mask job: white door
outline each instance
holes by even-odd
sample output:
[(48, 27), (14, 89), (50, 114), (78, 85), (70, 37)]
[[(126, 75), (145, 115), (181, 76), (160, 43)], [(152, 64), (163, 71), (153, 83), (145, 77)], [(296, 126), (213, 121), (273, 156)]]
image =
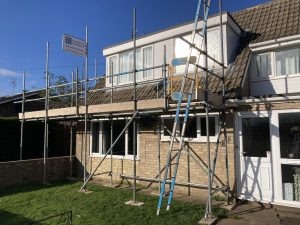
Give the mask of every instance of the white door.
[(273, 201), (274, 197), (271, 161), (271, 145), (270, 124), (268, 114), (243, 113), (238, 115), (236, 120), (237, 154), (239, 156), (237, 166), (238, 170), (237, 181), (237, 193), (239, 198), (250, 200), (265, 202)]

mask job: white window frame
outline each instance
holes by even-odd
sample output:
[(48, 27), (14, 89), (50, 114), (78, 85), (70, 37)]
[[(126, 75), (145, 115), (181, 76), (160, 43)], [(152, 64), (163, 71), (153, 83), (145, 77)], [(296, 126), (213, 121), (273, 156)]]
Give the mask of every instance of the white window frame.
[[(111, 57), (113, 57), (117, 56), (117, 72), (118, 73), (114, 72), (116, 74), (120, 73), (120, 54), (124, 53), (125, 52), (132, 51), (134, 50), (126, 50), (128, 51), (120, 52), (119, 54), (115, 54), (107, 57), (106, 62), (106, 74), (110, 74), (110, 67), (111, 65), (109, 63)], [(139, 49), (141, 50), (141, 60), (143, 68), (144, 68), (144, 56), (143, 52), (145, 48), (147, 48), (151, 47), (152, 53), (152, 63), (151, 67), (155, 66), (154, 65), (154, 45), (152, 44), (150, 45), (149, 45), (138, 48)], [(144, 76), (144, 70), (142, 73), (139, 79), (137, 79), (137, 82), (140, 82), (150, 80), (154, 78), (154, 69), (151, 69), (153, 70), (149, 70), (152, 72), (151, 77), (147, 78), (143, 78)], [(119, 77), (121, 76), (117, 76), (117, 83), (115, 83), (114, 81), (113, 86), (120, 86), (128, 84), (133, 83), (133, 81), (123, 82), (125, 83), (119, 83)], [(111, 86), (111, 82), (109, 82), (109, 78), (107, 78), (106, 86)], [(129, 70), (128, 72), (130, 72)]]
[[(205, 118), (205, 114), (200, 114), (196, 113), (198, 114), (189, 114), (189, 117), (196, 117), (197, 127), (197, 137), (195, 138), (190, 138), (186, 137), (185, 136), (184, 141), (193, 142), (207, 142), (207, 136), (201, 136), (201, 122), (200, 118)], [(209, 117), (214, 117), (215, 119), (215, 131), (216, 131), (215, 135), (209, 137), (211, 142), (216, 142), (217, 140), (217, 135), (219, 122), (219, 118), (218, 114), (210, 114)], [(170, 141), (170, 136), (168, 135), (164, 135), (164, 128), (161, 122), (161, 141)], [(164, 119), (174, 119), (175, 117), (175, 115), (165, 115), (161, 116), (161, 118), (162, 123)], [(179, 134), (180, 132), (180, 125), (178, 122), (176, 130)], [(185, 116), (183, 114), (179, 116), (181, 117)]]
[[(152, 53), (152, 65), (149, 67), (153, 67), (154, 65), (154, 45), (146, 45), (148, 46), (141, 47), (141, 51), (142, 63), (143, 69), (145, 69), (144, 66), (144, 49), (147, 48), (151, 47)], [(154, 69), (150, 70), (146, 70), (149, 71), (153, 74), (150, 75), (152, 76), (148, 78), (144, 78), (144, 73), (147, 71), (143, 71), (143, 74), (141, 76), (141, 80), (139, 81), (144, 81), (153, 79), (154, 75)]]
[[(295, 77), (300, 76), (300, 73), (296, 74), (292, 74), (280, 75), (277, 74), (276, 57), (276, 53), (278, 52), (290, 50), (295, 49), (295, 48), (299, 50), (300, 46), (292, 46), (294, 47), (282, 48), (271, 51), (268, 51), (260, 53), (258, 53), (254, 55), (253, 56), (251, 64), (251, 78), (253, 82), (258, 81), (270, 80), (279, 79), (284, 79), (290, 77)], [(257, 69), (255, 65), (255, 62), (256, 56), (260, 55), (264, 55), (265, 54), (270, 54), (271, 56), (271, 68), (272, 74), (271, 74), (267, 77), (259, 78), (255, 75), (257, 75)]]
[[(110, 62), (110, 58), (115, 57), (117, 57), (117, 72), (114, 71), (115, 74), (118, 74), (119, 72), (119, 54), (115, 54), (113, 55), (112, 55), (108, 57), (107, 56), (106, 65), (106, 74), (109, 75), (110, 75), (111, 69), (111, 67), (109, 66), (111, 66), (109, 62)], [(106, 86), (112, 86), (112, 82), (110, 82), (110, 77), (108, 77), (106, 81)], [(114, 81), (113, 83), (113, 86), (116, 86), (117, 84), (116, 85)], [(116, 77), (117, 82), (118, 84), (118, 77)], [(112, 79), (114, 78), (113, 76)]]
[[(96, 120), (92, 121), (90, 131), (90, 156), (93, 157), (104, 157), (105, 155), (105, 153), (103, 153), (103, 145), (102, 141), (103, 137), (103, 121), (108, 121), (108, 119), (103, 119), (99, 120)], [(99, 151), (98, 153), (94, 153), (92, 152), (93, 144), (93, 137), (94, 139), (93, 130), (93, 124), (96, 123), (100, 123), (99, 129), (99, 137), (98, 135), (99, 141)], [(125, 155), (114, 155), (113, 153), (113, 158), (120, 159), (128, 159), (133, 160), (133, 155), (128, 154), (128, 136), (129, 138), (128, 128), (125, 132)], [(138, 125), (137, 128), (137, 147), (136, 151), (137, 153), (137, 157), (135, 158), (139, 159), (139, 155), (140, 135), (140, 130)], [(129, 122), (130, 118), (126, 118), (125, 120), (125, 124), (127, 124)], [(109, 158), (111, 157), (110, 154), (106, 157)], [(116, 119), (114, 120), (119, 120), (117, 119)]]

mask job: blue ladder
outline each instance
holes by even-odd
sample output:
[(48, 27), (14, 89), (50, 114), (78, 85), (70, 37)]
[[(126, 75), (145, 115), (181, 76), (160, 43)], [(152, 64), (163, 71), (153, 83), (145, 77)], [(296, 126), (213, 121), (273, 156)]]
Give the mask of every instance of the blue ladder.
[[(162, 180), (161, 189), (157, 209), (157, 215), (159, 215), (162, 204), (163, 197), (166, 195), (165, 188), (166, 183), (169, 179), (171, 184), (170, 189), (167, 206), (167, 210), (169, 210), (171, 205), (175, 184), (178, 167), (181, 153), (184, 147), (183, 143), (183, 139), (185, 134), (186, 127), (189, 117), (189, 111), (194, 89), (198, 69), (204, 68), (197, 65), (197, 61), (199, 61), (201, 55), (208, 54), (202, 50), (203, 42), (206, 35), (207, 29), (207, 22), (208, 16), (211, 0), (199, 0), (198, 2), (192, 35), (191, 41), (188, 46), (190, 47), (188, 57), (174, 59), (172, 62), (173, 66), (185, 65), (185, 71), (182, 79), (181, 84), (180, 92), (174, 92), (172, 95), (172, 99), (178, 101), (177, 105), (176, 114), (174, 121), (171, 137), (169, 151), (167, 157), (166, 164), (163, 181)], [(184, 116), (182, 129), (179, 138), (176, 138), (176, 129), (179, 122), (180, 124), (180, 115), (181, 105), (183, 100), (187, 100), (187, 104), (185, 108), (185, 112)], [(196, 47), (196, 42), (195, 38), (198, 34), (202, 39), (200, 48)], [(189, 75), (189, 68), (190, 64), (195, 65), (192, 77), (187, 75)], [(173, 175), (168, 179), (168, 174), (172, 165), (174, 165)], [(200, 20), (202, 22), (202, 26), (201, 33), (198, 32), (198, 23)], [(192, 56), (192, 52), (195, 48), (198, 52), (197, 57)], [(175, 163), (172, 164), (172, 153), (175, 152)], [(176, 148), (174, 148), (174, 142), (179, 140), (179, 146)], [(203, 6), (203, 16), (201, 16), (202, 8)]]

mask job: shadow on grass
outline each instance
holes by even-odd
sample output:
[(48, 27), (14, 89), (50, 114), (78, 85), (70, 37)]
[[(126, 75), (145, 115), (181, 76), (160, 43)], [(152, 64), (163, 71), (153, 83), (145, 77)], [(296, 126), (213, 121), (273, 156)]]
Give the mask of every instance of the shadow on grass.
[(27, 184), (15, 186), (0, 187), (0, 197), (12, 195), (18, 193), (23, 193), (30, 192), (38, 190), (56, 187), (63, 185), (78, 183), (78, 181), (60, 180), (58, 181), (54, 181), (46, 185), (44, 184), (39, 183)]
[(34, 221), (21, 215), (16, 214), (3, 210), (0, 209), (0, 224), (3, 225), (15, 225), (20, 224), (25, 225), (29, 223), (34, 222)]

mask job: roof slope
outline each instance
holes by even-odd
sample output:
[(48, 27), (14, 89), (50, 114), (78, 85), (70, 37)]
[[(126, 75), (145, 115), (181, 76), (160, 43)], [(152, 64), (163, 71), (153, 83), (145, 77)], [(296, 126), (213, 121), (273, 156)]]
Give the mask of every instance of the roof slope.
[[(232, 98), (239, 97), (239, 93), (251, 55), (251, 51), (249, 47), (249, 43), (256, 43), (300, 34), (300, 0), (273, 0), (273, 1), (253, 7), (242, 10), (231, 14), (233, 18), (243, 31), (243, 34), (240, 40), (240, 46), (237, 52), (235, 61), (228, 70), (226, 74), (226, 87), (227, 97)], [(221, 88), (220, 85), (215, 85), (216, 81), (211, 79), (212, 92), (219, 92)]]

